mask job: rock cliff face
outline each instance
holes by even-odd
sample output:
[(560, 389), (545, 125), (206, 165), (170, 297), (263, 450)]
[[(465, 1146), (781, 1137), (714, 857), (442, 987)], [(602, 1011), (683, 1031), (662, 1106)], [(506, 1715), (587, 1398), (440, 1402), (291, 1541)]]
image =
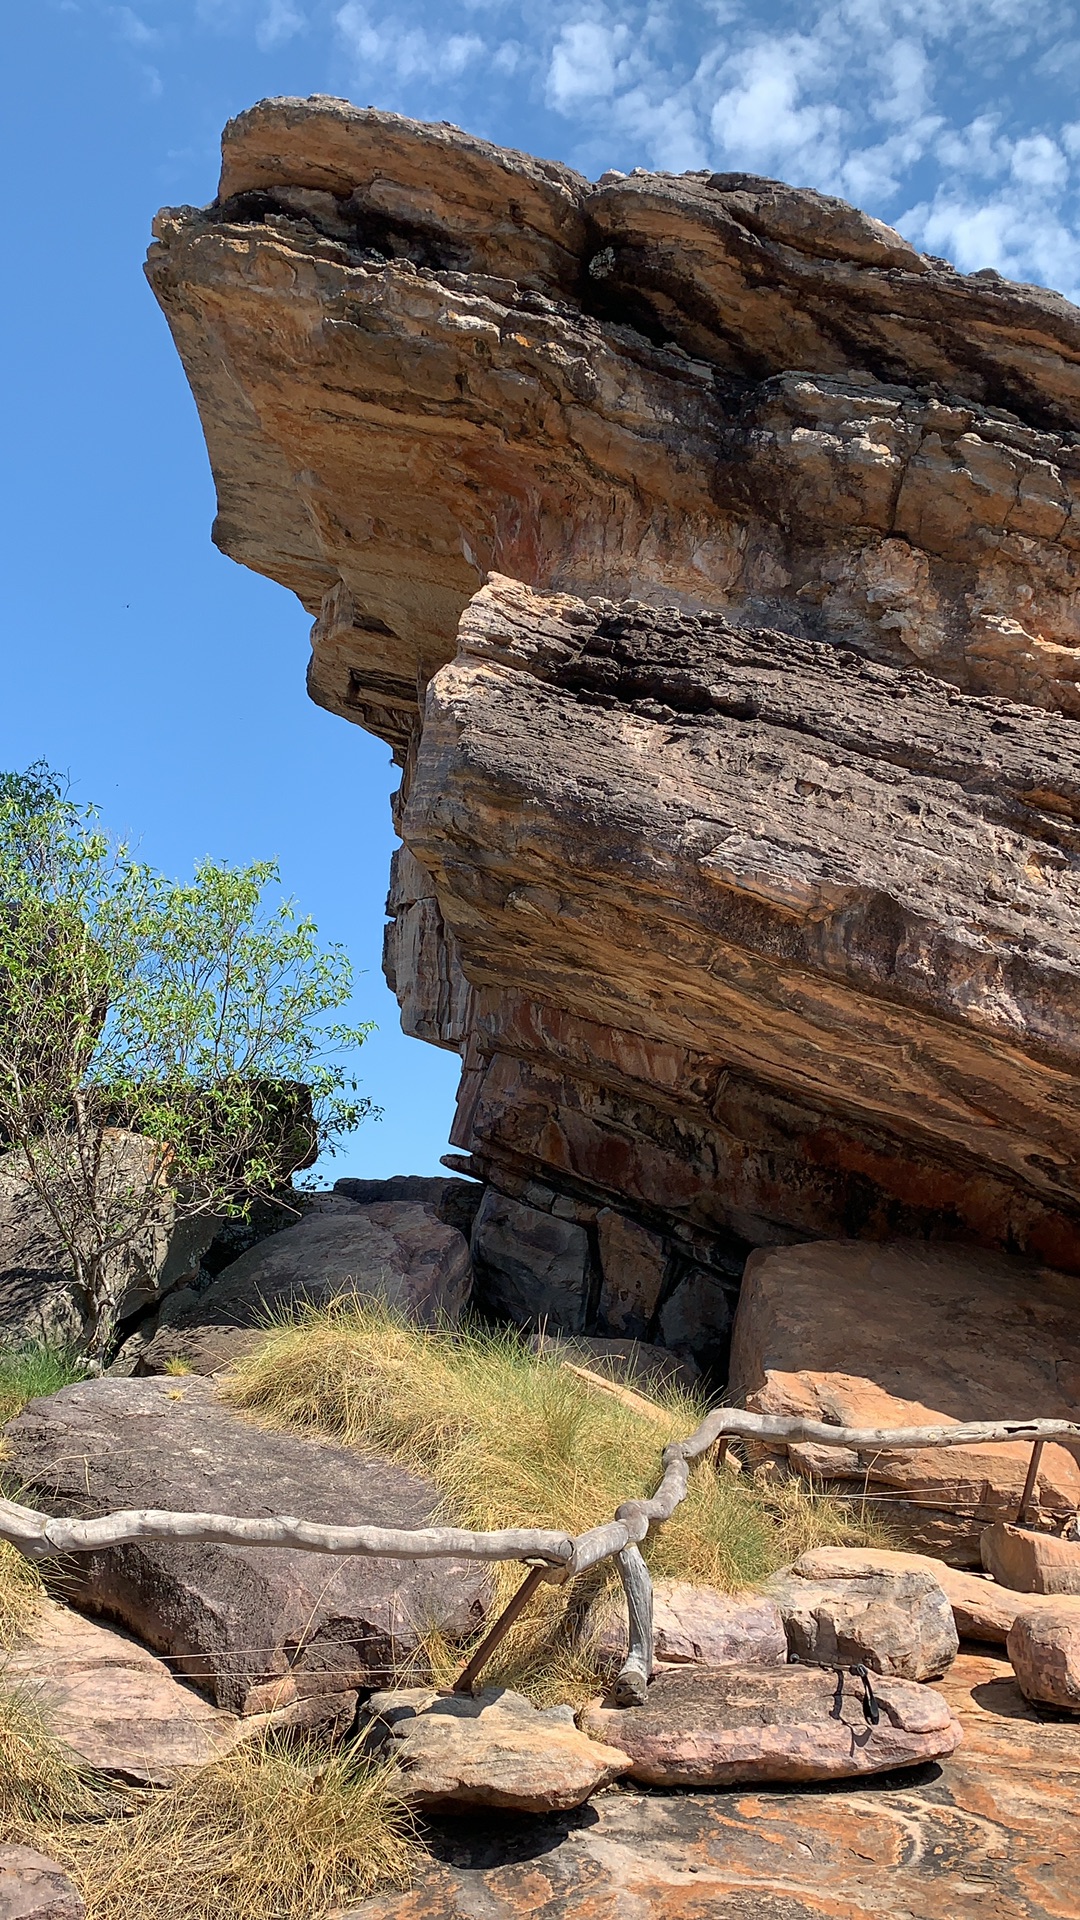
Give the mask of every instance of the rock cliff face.
[(704, 1328), (718, 1345), (747, 1247), (824, 1236), (957, 1238), (1080, 1271), (1080, 733), (1080, 313), (1054, 293), (954, 271), (842, 202), (744, 175), (605, 175), (599, 183), (463, 135), (320, 98), (264, 102), (227, 127), (219, 201), (160, 214), (147, 268), (196, 391), (218, 487), (222, 549), (294, 590), (315, 617), (310, 689), (316, 701), (387, 739), (403, 769), (386, 960), (408, 1030), (463, 1054), (455, 1144), (507, 1199), (579, 1230), (570, 1300), (560, 1267), (561, 1325), (623, 1333), (627, 1234), (643, 1262), (633, 1330), (700, 1347)]

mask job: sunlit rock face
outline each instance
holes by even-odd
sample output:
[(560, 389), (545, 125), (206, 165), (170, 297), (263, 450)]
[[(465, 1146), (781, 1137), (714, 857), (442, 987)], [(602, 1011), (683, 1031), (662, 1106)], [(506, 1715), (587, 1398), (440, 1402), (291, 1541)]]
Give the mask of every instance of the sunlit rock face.
[(147, 266), (197, 397), (219, 491), (216, 540), (232, 556), (292, 588), (314, 615), (311, 697), (388, 740), (403, 770), (387, 961), (408, 1030), (464, 1054), (455, 1143), (504, 1194), (585, 1226), (593, 1253), (577, 1324), (605, 1330), (600, 1209), (613, 1207), (662, 1237), (670, 1253), (656, 1311), (699, 1348), (749, 1245), (834, 1236), (930, 1235), (1007, 1248), (1080, 1270), (1077, 975), (1080, 664), (1080, 313), (1055, 293), (954, 271), (842, 202), (744, 175), (581, 176), (461, 134), (319, 98), (262, 103), (227, 127), (219, 201), (160, 214)]

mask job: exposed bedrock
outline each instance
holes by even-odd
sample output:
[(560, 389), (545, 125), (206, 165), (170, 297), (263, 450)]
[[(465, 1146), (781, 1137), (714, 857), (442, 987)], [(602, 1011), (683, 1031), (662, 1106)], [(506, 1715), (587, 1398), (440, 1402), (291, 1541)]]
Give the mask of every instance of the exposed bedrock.
[(1055, 293), (955, 271), (840, 201), (743, 175), (581, 176), (462, 134), (321, 98), (261, 103), (226, 128), (219, 200), (161, 214), (147, 265), (199, 403), (219, 495), (215, 537), (227, 553), (294, 589), (314, 616), (311, 696), (388, 740), (403, 770), (385, 964), (408, 1030), (464, 1056), (454, 1143), (502, 1197), (478, 1218), (477, 1269), (494, 1298), (510, 1283), (491, 1249), (509, 1219), (525, 1288), (558, 1332), (644, 1336), (722, 1364), (733, 1294), (748, 1247), (815, 1238), (955, 1238), (1080, 1272), (1080, 873), (1080, 313)]

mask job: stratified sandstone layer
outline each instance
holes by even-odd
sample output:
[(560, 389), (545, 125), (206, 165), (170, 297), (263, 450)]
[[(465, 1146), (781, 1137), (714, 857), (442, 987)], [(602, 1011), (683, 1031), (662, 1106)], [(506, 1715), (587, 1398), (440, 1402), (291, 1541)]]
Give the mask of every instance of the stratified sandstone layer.
[(386, 963), (409, 1031), (464, 1054), (455, 1142), (508, 1200), (571, 1223), (588, 1241), (562, 1331), (625, 1332), (627, 1233), (648, 1253), (637, 1332), (722, 1363), (733, 1288), (749, 1246), (820, 1237), (940, 1236), (1018, 1252), (1080, 1271), (1077, 976), (1080, 663), (1080, 313), (1054, 293), (954, 271), (842, 202), (744, 175), (606, 175), (600, 183), (466, 136), (321, 98), (263, 102), (227, 127), (219, 201), (160, 215), (147, 267), (199, 401), (220, 498), (215, 537), (227, 553), (294, 589), (313, 615), (313, 698), (387, 739), (403, 769)]

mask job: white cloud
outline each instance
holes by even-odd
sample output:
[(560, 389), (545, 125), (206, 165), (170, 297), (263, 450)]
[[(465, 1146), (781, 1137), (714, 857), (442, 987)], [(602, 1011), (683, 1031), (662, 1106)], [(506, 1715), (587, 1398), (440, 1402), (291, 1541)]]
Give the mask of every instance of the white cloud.
[(546, 89), (548, 102), (560, 112), (569, 113), (588, 102), (611, 97), (615, 91), (618, 77), (618, 57), (629, 37), (625, 26), (609, 26), (593, 20), (572, 22), (563, 27), (552, 51)]
[(291, 0), (269, 0), (265, 13), (256, 28), (256, 41), (261, 51), (270, 51), (287, 42), (308, 25), (307, 16), (291, 4)]
[(400, 82), (457, 79), (486, 53), (486, 44), (477, 34), (444, 34), (421, 25), (407, 28), (393, 16), (374, 22), (366, 6), (350, 0), (334, 16), (335, 24), (349, 51), (361, 62), (365, 77), (370, 70), (381, 70)]
[(815, 40), (799, 34), (759, 40), (726, 62), (720, 77), (731, 81), (714, 100), (709, 126), (719, 154), (733, 167), (753, 171), (774, 169), (792, 175), (795, 184), (822, 184), (835, 178), (841, 164), (843, 136), (849, 116), (833, 100), (810, 101), (805, 97), (809, 86), (820, 79), (823, 49)]

